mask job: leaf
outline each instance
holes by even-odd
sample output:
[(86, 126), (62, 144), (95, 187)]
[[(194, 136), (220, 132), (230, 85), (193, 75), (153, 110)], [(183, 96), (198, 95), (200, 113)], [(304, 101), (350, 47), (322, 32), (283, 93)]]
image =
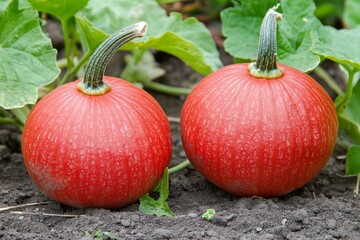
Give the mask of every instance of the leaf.
[(28, 0), (32, 5), (34, 8), (41, 12), (45, 12), (55, 16), (61, 20), (64, 21), (75, 15), (78, 11), (84, 8), (87, 4), (89, 0)]
[[(305, 72), (310, 71), (316, 67), (320, 62), (320, 58), (311, 52), (310, 48), (313, 42), (313, 36), (309, 33), (322, 27), (321, 23), (314, 15), (315, 5), (313, 1), (305, 0), (300, 0), (296, 1), (290, 0), (281, 0), (281, 7), (278, 11), (282, 9), (283, 19), (278, 22), (277, 39), (278, 54), (279, 62), (298, 69)], [(226, 38), (224, 44), (225, 50), (235, 57), (243, 60), (252, 61), (256, 60), (258, 50), (259, 34), (262, 21), (268, 9), (275, 5), (280, 1), (272, 0), (243, 0), (240, 5), (223, 10), (221, 14), (223, 33)]]
[(168, 197), (169, 191), (168, 167), (165, 170), (162, 178), (152, 191), (160, 194), (159, 198), (156, 200), (149, 196), (149, 194), (146, 194), (140, 198), (140, 200), (139, 211), (140, 211), (146, 214), (153, 214), (157, 216), (167, 216), (172, 217), (176, 215), (171, 211), (166, 201)]
[(322, 57), (330, 59), (340, 64), (350, 65), (360, 70), (360, 50), (358, 42), (358, 39), (360, 39), (360, 26), (356, 28), (352, 29), (344, 29), (338, 30), (332, 27), (328, 26), (320, 29), (317, 33), (312, 34), (318, 34), (314, 38), (318, 39), (313, 45), (311, 50), (315, 53)]
[(210, 221), (212, 219), (216, 212), (215, 209), (207, 209), (207, 210), (203, 215), (202, 213), (202, 218), (208, 221)]
[(109, 34), (119, 31), (119, 29), (139, 21), (146, 21), (148, 24), (148, 30), (146, 36), (140, 39), (137, 39), (125, 45), (122, 49), (130, 50), (137, 46), (146, 49), (152, 48), (169, 53), (181, 59), (191, 67), (200, 73), (206, 75), (216, 70), (222, 66), (215, 44), (209, 31), (203, 24), (192, 17), (182, 20), (181, 14), (177, 13), (172, 13), (168, 17), (165, 11), (156, 1), (144, 0), (133, 1), (121, 0), (110, 0), (106, 1), (100, 0), (91, 0), (86, 8), (85, 15), (94, 25)]
[(149, 51), (145, 51), (139, 50), (137, 52), (135, 48), (132, 55), (126, 55), (125, 58), (126, 66), (121, 75), (122, 78), (127, 80), (131, 82), (143, 83), (144, 82), (149, 82), (162, 76), (165, 75), (165, 70), (159, 67), (157, 62), (155, 60), (153, 55)]
[(346, 117), (360, 125), (360, 114), (359, 110), (360, 104), (360, 82), (356, 82), (358, 83), (353, 87), (352, 94), (348, 103), (345, 109), (344, 114)]
[(60, 71), (57, 67), (56, 62), (56, 50), (53, 49), (49, 38), (44, 35), (39, 24), (39, 20), (37, 11), (27, 8), (19, 9), (18, 1), (14, 0), (4, 12), (0, 12), (0, 54), (1, 58), (0, 65), (0, 106), (6, 109), (19, 108), (27, 104), (34, 104), (38, 96), (37, 89), (54, 81)]
[(102, 31), (94, 27), (90, 21), (89, 21), (84, 17), (75, 16), (77, 31), (79, 33), (80, 39), (82, 46), (83, 51), (86, 52), (94, 52), (99, 45), (106, 39), (108, 38), (108, 35)]
[(346, 174), (347, 176), (351, 176), (358, 175), (360, 172), (360, 146), (358, 145), (354, 145), (349, 148), (346, 159)]
[[(0, 0), (0, 10), (4, 11), (12, 1), (13, 0)], [(27, 0), (18, 0), (19, 4), (19, 9), (27, 8), (31, 7), (31, 6)]]
[(344, 4), (344, 15), (343, 17), (346, 24), (347, 25), (351, 28), (354, 28), (360, 25), (360, 14), (359, 16), (360, 8), (360, 1), (358, 0), (346, 0)]

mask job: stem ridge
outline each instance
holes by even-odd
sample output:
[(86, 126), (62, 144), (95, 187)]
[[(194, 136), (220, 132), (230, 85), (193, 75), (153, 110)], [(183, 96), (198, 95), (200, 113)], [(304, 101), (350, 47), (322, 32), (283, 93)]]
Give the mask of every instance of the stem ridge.
[(103, 78), (106, 67), (110, 60), (119, 48), (126, 43), (137, 37), (141, 37), (145, 35), (147, 28), (147, 22), (139, 22), (123, 29), (119, 32), (111, 36), (103, 42), (99, 46), (91, 57), (88, 63), (85, 68), (85, 73), (83, 81), (77, 85), (78, 90), (86, 94), (91, 95), (101, 95), (107, 92), (111, 89), (110, 85), (103, 81)]
[(249, 65), (249, 70), (251, 75), (258, 78), (277, 78), (283, 75), (282, 69), (277, 67), (277, 51), (276, 30), (277, 20), (282, 20), (282, 15), (276, 11), (280, 4), (277, 5), (270, 9), (269, 9), (264, 18), (261, 26), (260, 33), (259, 45), (257, 61)]

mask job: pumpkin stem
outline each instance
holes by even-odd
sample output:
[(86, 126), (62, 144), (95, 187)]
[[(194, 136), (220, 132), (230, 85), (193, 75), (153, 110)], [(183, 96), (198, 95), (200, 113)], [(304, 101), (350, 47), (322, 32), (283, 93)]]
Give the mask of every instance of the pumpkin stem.
[(250, 64), (248, 68), (251, 75), (257, 78), (265, 78), (270, 79), (282, 77), (283, 73), (282, 69), (277, 67), (277, 55), (276, 26), (276, 21), (282, 19), (282, 14), (275, 11), (279, 6), (281, 4), (277, 4), (277, 5), (270, 9), (269, 9), (264, 18), (261, 26), (260, 35), (258, 54), (257, 61)]
[(99, 46), (91, 57), (85, 69), (85, 74), (82, 82), (77, 85), (77, 89), (82, 92), (88, 95), (101, 95), (106, 93), (111, 89), (110, 85), (103, 81), (104, 72), (107, 65), (112, 57), (121, 46), (128, 42), (137, 37), (142, 37), (146, 33), (147, 27), (147, 22), (140, 22), (124, 28), (117, 33), (111, 36), (103, 42)]

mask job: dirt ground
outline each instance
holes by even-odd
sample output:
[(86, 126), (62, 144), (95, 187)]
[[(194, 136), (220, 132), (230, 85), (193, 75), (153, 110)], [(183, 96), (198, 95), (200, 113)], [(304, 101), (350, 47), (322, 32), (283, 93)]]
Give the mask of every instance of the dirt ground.
[[(191, 167), (170, 175), (170, 195), (168, 201), (170, 208), (175, 212), (176, 217), (158, 217), (144, 214), (138, 211), (138, 202), (118, 210), (94, 209), (77, 209), (65, 206), (53, 201), (41, 193), (32, 181), (26, 171), (21, 154), (21, 134), (12, 127), (0, 126), (0, 208), (29, 203), (46, 203), (39, 205), (13, 209), (0, 212), (0, 239), (8, 240), (21, 239), (79, 239), (83, 240), (96, 239), (240, 239), (257, 239), (261, 240), (282, 239), (360, 239), (360, 200), (352, 196), (356, 178), (344, 178), (344, 166), (343, 152), (337, 149), (327, 165), (314, 180), (302, 188), (283, 197), (276, 198), (236, 197), (230, 195), (208, 182)], [(173, 85), (189, 87), (201, 77), (176, 59), (157, 54), (157, 59), (168, 73), (160, 81)], [(169, 116), (178, 117), (185, 98), (153, 93)], [(178, 123), (172, 122), (173, 142), (173, 155), (171, 166), (175, 165), (186, 159), (180, 139)], [(204, 220), (201, 216), (208, 208), (214, 208), (217, 212), (211, 221)], [(223, 59), (226, 65), (229, 59)]]

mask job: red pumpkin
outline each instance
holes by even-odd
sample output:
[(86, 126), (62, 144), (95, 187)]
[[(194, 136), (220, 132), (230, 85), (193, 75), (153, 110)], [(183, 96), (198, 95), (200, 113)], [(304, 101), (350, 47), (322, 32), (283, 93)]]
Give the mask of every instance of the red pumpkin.
[[(56, 89), (47, 95), (37, 104), (28, 117), (23, 131), (22, 148), (25, 164), (31, 177), (44, 193), (61, 203), (75, 207), (94, 207), (115, 208), (124, 206), (137, 200), (144, 194), (151, 190), (161, 177), (171, 158), (171, 133), (169, 123), (165, 114), (156, 100), (143, 90), (128, 82), (117, 78), (101, 76), (100, 82), (96, 82), (95, 87), (90, 87), (90, 94), (85, 93), (80, 86), (81, 80), (66, 84)], [(101, 89), (99, 94), (93, 94), (106, 83), (106, 92)], [(91, 59), (89, 65), (93, 67)], [(115, 46), (114, 51), (119, 47)]]
[[(260, 196), (269, 197), (283, 195), (302, 186), (315, 177), (327, 162), (331, 155), (337, 138), (338, 124), (334, 104), (324, 89), (313, 79), (307, 75), (293, 68), (282, 65), (276, 66), (276, 54), (263, 55), (259, 52), (261, 60), (249, 67), (249, 64), (236, 64), (225, 67), (204, 78), (195, 88), (185, 101), (180, 118), (181, 135), (185, 151), (192, 165), (204, 176), (213, 183), (230, 193), (242, 196)], [(266, 65), (264, 69), (260, 69), (263, 63), (273, 63), (270, 68)], [(273, 15), (273, 21), (280, 15)], [(270, 61), (262, 61), (270, 56)], [(274, 21), (270, 25), (274, 27)]]

